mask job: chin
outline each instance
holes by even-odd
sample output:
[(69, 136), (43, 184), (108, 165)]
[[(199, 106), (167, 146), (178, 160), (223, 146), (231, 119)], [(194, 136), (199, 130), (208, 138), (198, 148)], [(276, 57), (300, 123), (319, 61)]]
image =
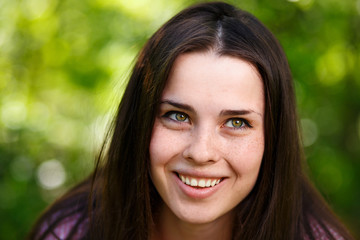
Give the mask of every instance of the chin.
[(197, 225), (199, 225), (211, 223), (226, 218), (230, 215), (230, 212), (222, 214), (223, 213), (209, 211), (208, 208), (202, 208), (200, 209), (188, 209), (185, 211), (172, 211), (175, 216), (180, 220), (185, 223)]
[(182, 221), (190, 224), (199, 225), (210, 223), (214, 221), (215, 221), (216, 218), (214, 218), (203, 216), (182, 216), (180, 217), (179, 217)]

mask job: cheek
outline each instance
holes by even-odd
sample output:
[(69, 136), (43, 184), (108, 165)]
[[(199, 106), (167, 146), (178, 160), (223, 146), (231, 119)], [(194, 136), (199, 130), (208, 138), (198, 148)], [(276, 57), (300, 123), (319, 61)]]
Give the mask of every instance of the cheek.
[(165, 164), (176, 155), (179, 154), (182, 142), (180, 136), (173, 133), (162, 125), (160, 121), (156, 119), (154, 126), (150, 143), (149, 151), (150, 155), (151, 164), (152, 166)]
[(264, 150), (264, 139), (262, 135), (256, 136), (249, 139), (242, 139), (236, 143), (236, 147), (233, 151), (229, 151), (230, 154), (229, 159), (233, 159), (235, 171), (241, 176), (248, 174), (256, 174), (257, 176), (262, 161)]
[(161, 166), (165, 165), (166, 159), (166, 154), (168, 150), (166, 145), (164, 145), (161, 130), (159, 127), (159, 125), (156, 120), (155, 122), (149, 147), (150, 163), (150, 172), (151, 178), (155, 186), (158, 190), (158, 192), (162, 181), (161, 180), (163, 176)]
[(161, 156), (166, 152), (168, 152), (168, 147), (164, 142), (163, 130), (161, 128), (158, 122), (159, 121), (155, 121), (151, 138), (149, 150), (150, 155), (151, 165), (153, 165), (160, 161), (163, 157)]
[(169, 191), (168, 181), (166, 180), (168, 176), (169, 170), (174, 162), (179, 159), (178, 155), (181, 154), (181, 137), (175, 132), (165, 128), (159, 120), (156, 120), (154, 125), (149, 148), (150, 162), (150, 172), (151, 178), (156, 188), (161, 195), (165, 194), (167, 188)]

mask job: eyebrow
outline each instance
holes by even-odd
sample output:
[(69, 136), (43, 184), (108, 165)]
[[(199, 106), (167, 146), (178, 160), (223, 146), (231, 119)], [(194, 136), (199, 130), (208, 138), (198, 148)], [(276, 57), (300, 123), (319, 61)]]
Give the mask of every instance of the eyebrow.
[(189, 105), (180, 103), (169, 100), (163, 100), (165, 101), (161, 101), (160, 104), (168, 104), (180, 109), (183, 109), (194, 113), (196, 111)]
[[(258, 114), (256, 115), (262, 116), (262, 114), (250, 109), (251, 110), (223, 110), (220, 112), (220, 116), (226, 116), (243, 115), (247, 115), (253, 113)], [(180, 103), (170, 100), (163, 100), (165, 101), (161, 101), (160, 104), (168, 104), (180, 109), (183, 109), (194, 113), (195, 112), (194, 108), (189, 105)]]
[(251, 110), (223, 110), (220, 112), (220, 116), (225, 116), (242, 115), (247, 115), (253, 113), (257, 114), (257, 115), (261, 116), (263, 115), (255, 111), (250, 109)]

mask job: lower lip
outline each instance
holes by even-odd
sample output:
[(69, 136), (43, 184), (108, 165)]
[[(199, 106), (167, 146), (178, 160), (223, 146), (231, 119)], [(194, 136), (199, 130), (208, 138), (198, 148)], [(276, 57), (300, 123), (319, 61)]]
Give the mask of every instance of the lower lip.
[(175, 180), (179, 187), (185, 195), (191, 198), (196, 199), (204, 199), (209, 197), (213, 195), (216, 191), (220, 189), (225, 179), (224, 179), (218, 184), (212, 187), (197, 188), (187, 185), (180, 180), (176, 173), (174, 175)]

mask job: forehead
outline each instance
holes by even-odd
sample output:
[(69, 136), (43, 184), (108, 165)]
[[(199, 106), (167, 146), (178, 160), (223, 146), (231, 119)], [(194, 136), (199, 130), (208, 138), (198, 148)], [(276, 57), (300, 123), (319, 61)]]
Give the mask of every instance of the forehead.
[(228, 56), (220, 56), (213, 52), (196, 52), (194, 53), (188, 53), (180, 55), (176, 60), (172, 68), (162, 96), (162, 98), (175, 98), (176, 101), (186, 101), (203, 106), (210, 105), (216, 106), (221, 105), (228, 108), (250, 107), (257, 108), (258, 111), (263, 111), (264, 97), (263, 82), (256, 68), (250, 63), (239, 58)]

